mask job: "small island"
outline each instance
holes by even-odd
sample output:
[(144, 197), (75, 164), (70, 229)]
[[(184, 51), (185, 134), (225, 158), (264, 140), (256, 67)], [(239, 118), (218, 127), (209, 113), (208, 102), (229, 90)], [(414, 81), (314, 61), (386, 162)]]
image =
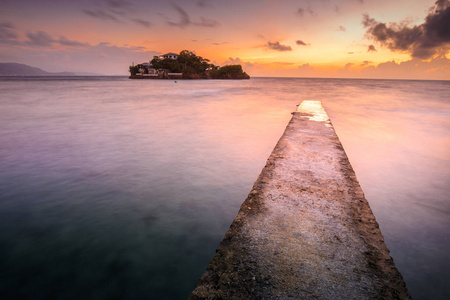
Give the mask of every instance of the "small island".
[(159, 56), (154, 56), (151, 61), (135, 65), (134, 64), (129, 67), (130, 79), (250, 79), (250, 76), (244, 72), (241, 65), (226, 65), (221, 67), (211, 64), (209, 60), (196, 55), (194, 52), (187, 50), (182, 50), (179, 54), (173, 53), (169, 53)]

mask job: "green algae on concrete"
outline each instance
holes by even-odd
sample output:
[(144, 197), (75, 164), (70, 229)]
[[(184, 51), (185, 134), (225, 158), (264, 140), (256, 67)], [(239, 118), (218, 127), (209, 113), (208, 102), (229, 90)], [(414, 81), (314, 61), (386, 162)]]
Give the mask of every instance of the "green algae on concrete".
[(403, 278), (395, 266), (377, 223), (339, 140), (327, 115), (319, 101), (303, 101), (296, 111), (245, 201), (207, 268), (189, 299), (404, 299), (410, 299)]

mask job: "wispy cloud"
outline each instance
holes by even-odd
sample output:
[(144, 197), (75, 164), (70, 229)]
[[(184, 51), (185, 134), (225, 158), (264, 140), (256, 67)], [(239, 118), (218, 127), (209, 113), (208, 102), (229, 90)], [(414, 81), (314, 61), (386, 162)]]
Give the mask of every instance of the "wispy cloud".
[(130, 22), (134, 24), (148, 28), (152, 27), (153, 23), (137, 16), (134, 8), (135, 4), (127, 0), (106, 0), (101, 2), (100, 3), (100, 8), (92, 9), (84, 9), (83, 13), (91, 17), (95, 18), (99, 20), (116, 22), (117, 23), (125, 23)]
[(109, 14), (113, 14), (117, 16), (125, 16), (133, 10), (134, 5), (132, 2), (125, 0), (106, 0), (105, 7)]
[(173, 3), (172, 4), (174, 8), (177, 12), (179, 16), (179, 18), (176, 22), (168, 20), (167, 22), (169, 25), (178, 27), (183, 28), (191, 24), (190, 18), (186, 11), (179, 6)]
[(52, 47), (55, 43), (63, 46), (74, 47), (85, 47), (90, 45), (77, 41), (70, 40), (63, 36), (60, 36), (59, 39), (55, 39), (47, 33), (43, 31), (39, 31), (35, 32), (28, 32), (26, 35), (28, 39), (22, 43), (27, 46), (40, 47), (48, 47), (46, 48)]
[(88, 44), (77, 41), (70, 40), (63, 36), (62, 36), (57, 40), (55, 40), (55, 42), (60, 44), (61, 45), (73, 47), (84, 47), (88, 46)]
[(265, 46), (269, 49), (283, 52), (284, 51), (292, 51), (292, 48), (290, 46), (286, 45), (279, 44), (281, 43), (277, 41), (272, 43), (272, 42), (269, 41)]
[(102, 10), (92, 10), (84, 9), (83, 12), (87, 15), (92, 17), (95, 18), (103, 20), (107, 20), (116, 22), (120, 22), (120, 21), (117, 17), (110, 13), (106, 12)]
[(29, 32), (26, 36), (27, 36), (29, 40), (27, 43), (36, 46), (48, 47), (52, 45), (55, 41), (49, 34), (43, 31), (39, 31), (34, 33)]
[(18, 40), (18, 35), (15, 31), (15, 27), (12, 23), (6, 22), (2, 22), (4, 23), (0, 23), (0, 44), (6, 45), (10, 46), (19, 45), (22, 43)]
[(198, 0), (197, 2), (197, 6), (202, 7), (211, 7), (211, 3), (209, 1), (205, 0)]
[(210, 44), (218, 46), (220, 45), (229, 44), (229, 42), (214, 42)]
[(15, 39), (19, 36), (15, 33), (14, 29), (14, 25), (12, 23), (6, 22), (2, 22), (4, 23), (0, 23), (0, 40), (8, 40)]
[(226, 61), (221, 65), (234, 65), (238, 64), (243, 66), (245, 68), (250, 68), (254, 66), (254, 64), (250, 62), (245, 62), (243, 61), (238, 57), (235, 58), (229, 57), (227, 61)]
[(193, 25), (203, 27), (216, 27), (220, 25), (220, 23), (219, 22), (215, 20), (202, 17), (201, 17), (199, 22), (192, 22)]
[(149, 28), (153, 26), (153, 24), (149, 21), (144, 20), (137, 18), (132, 18), (134, 19), (129, 19), (133, 22), (144, 27)]
[(428, 59), (442, 52), (448, 52), (450, 41), (450, 32), (449, 28), (450, 20), (450, 0), (437, 0), (432, 10), (425, 19), (424, 23), (419, 25), (410, 27), (404, 24), (391, 23), (389, 24), (378, 22), (367, 14), (363, 14), (363, 25), (367, 28), (366, 35), (376, 41), (393, 51), (400, 51), (410, 53), (412, 57), (423, 59)]
[(172, 3), (173, 8), (175, 9), (178, 14), (178, 19), (177, 21), (173, 21), (169, 20), (167, 22), (170, 26), (181, 27), (179, 28), (184, 28), (190, 25), (192, 25), (202, 27), (216, 27), (220, 25), (220, 23), (215, 20), (203, 17), (202, 18), (201, 16), (199, 21), (191, 21), (191, 19), (188, 13), (181, 7), (174, 3)]

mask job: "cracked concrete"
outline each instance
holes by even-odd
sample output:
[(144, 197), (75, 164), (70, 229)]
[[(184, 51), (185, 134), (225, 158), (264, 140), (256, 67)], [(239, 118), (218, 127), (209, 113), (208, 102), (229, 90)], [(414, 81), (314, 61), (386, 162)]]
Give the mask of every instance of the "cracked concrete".
[(389, 253), (378, 225), (331, 123), (319, 101), (304, 101), (295, 112), (283, 135), (276, 146), (234, 221), (217, 249), (216, 253), (189, 299), (403, 299), (410, 299), (406, 286)]

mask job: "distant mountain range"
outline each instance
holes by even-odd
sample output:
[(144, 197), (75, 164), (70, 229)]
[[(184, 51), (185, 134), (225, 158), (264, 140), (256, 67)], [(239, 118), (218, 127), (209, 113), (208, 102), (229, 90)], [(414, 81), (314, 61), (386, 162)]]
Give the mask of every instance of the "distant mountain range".
[(39, 68), (29, 66), (24, 64), (16, 63), (0, 63), (0, 76), (69, 76), (98, 75), (102, 74), (86, 74), (67, 72), (48, 72), (43, 70)]

